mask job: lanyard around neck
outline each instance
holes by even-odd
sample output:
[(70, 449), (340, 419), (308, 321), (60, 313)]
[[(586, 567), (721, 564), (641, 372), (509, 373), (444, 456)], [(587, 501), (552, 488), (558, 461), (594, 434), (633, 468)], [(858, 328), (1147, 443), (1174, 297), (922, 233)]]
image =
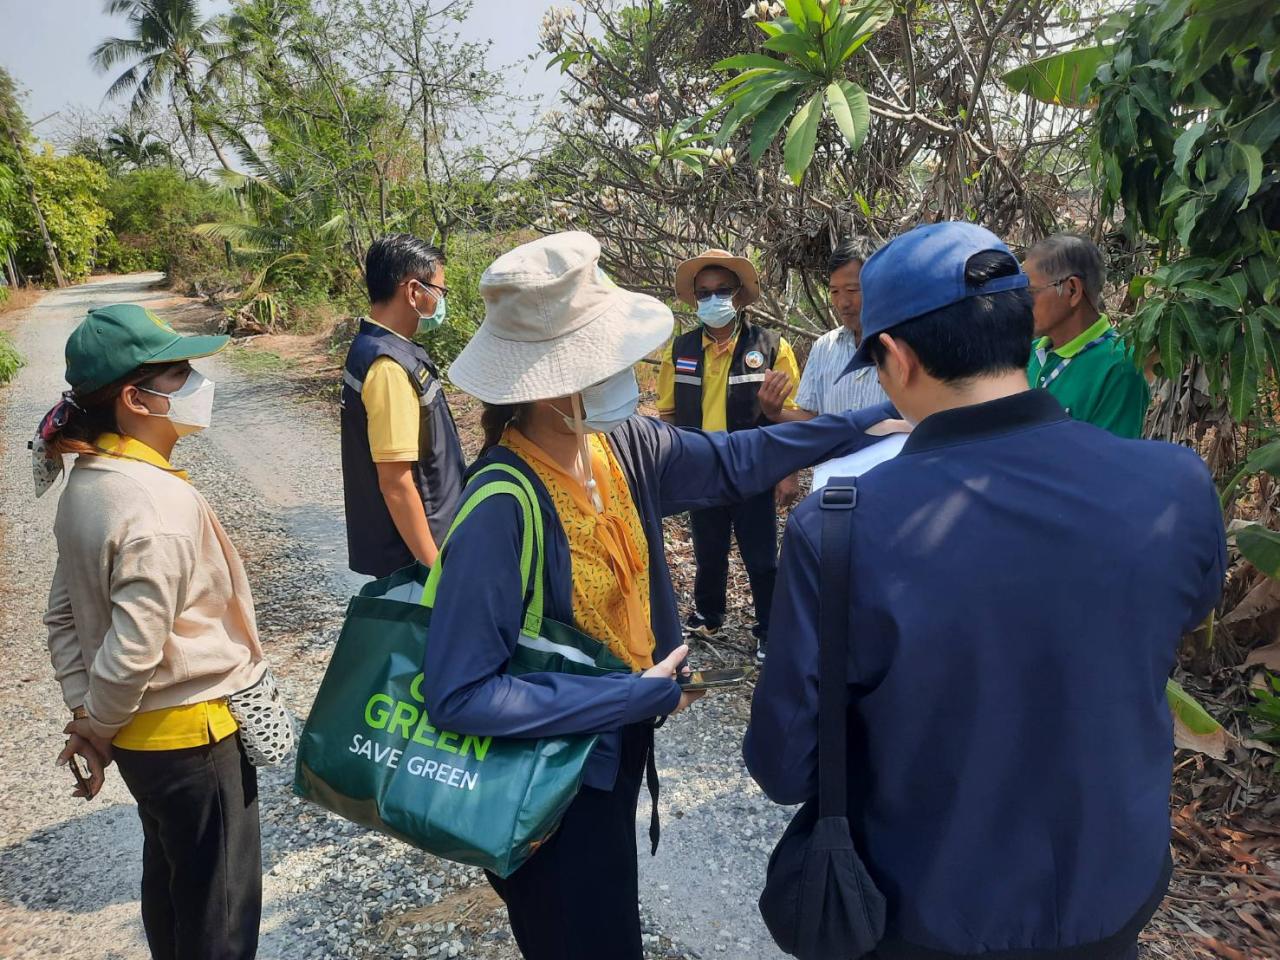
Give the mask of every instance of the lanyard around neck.
[[(1108, 328), (1103, 334), (1090, 341), (1071, 357), (1067, 358), (1061, 358), (1061, 362), (1046, 375), (1042, 369), (1038, 377), (1036, 388), (1044, 388), (1056, 380), (1069, 365), (1074, 360), (1096, 346), (1106, 341), (1115, 339), (1118, 335), (1114, 328)], [(1047, 352), (1041, 359), (1042, 365), (1047, 360)]]

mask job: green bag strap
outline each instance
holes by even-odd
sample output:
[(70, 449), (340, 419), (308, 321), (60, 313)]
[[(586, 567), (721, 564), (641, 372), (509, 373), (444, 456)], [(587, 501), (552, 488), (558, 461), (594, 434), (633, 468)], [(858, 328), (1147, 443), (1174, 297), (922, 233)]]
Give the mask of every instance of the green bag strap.
[[(534, 489), (526, 476), (518, 470), (506, 464), (494, 463), (475, 473), (477, 477), (487, 473), (495, 475), (504, 474), (514, 478), (515, 482), (504, 478), (486, 482), (471, 494), (459, 510), (441, 546), (440, 556), (457, 528), (479, 504), (493, 496), (505, 494), (513, 496), (521, 506), (523, 517), (520, 566), (523, 590), (522, 595), (530, 592), (532, 574), (532, 594), (524, 616), (523, 632), (535, 637), (541, 634), (544, 605), (544, 572), (545, 558), (542, 515)], [(443, 564), (439, 558), (430, 571), (420, 602), (425, 606), (434, 607)]]

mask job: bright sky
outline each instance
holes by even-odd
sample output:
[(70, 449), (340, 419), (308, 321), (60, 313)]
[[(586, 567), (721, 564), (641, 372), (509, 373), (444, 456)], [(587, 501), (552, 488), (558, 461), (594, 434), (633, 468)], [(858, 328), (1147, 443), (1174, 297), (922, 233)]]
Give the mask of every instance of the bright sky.
[[(0, 0), (0, 66), (5, 67), (25, 90), (24, 110), (33, 122), (73, 104), (94, 110), (102, 108), (102, 98), (114, 76), (100, 75), (90, 63), (90, 52), (104, 37), (122, 34), (124, 19), (103, 14), (101, 0)], [(545, 60), (530, 62), (524, 58), (536, 51), (539, 23), (544, 12), (554, 0), (477, 0), (471, 18), (463, 30), (469, 38), (494, 40), (490, 63), (495, 66), (518, 60), (528, 76), (512, 76), (512, 85), (532, 94), (549, 94), (558, 89), (560, 78), (558, 70), (545, 71)], [(224, 12), (230, 6), (229, 0), (201, 0), (206, 13)], [(48, 135), (57, 120), (50, 120), (35, 129), (37, 134)]]

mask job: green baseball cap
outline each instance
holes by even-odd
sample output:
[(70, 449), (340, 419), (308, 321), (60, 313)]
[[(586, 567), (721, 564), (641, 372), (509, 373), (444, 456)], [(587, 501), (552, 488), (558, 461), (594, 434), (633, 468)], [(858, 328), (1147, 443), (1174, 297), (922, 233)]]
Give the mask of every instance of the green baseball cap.
[(66, 379), (76, 394), (83, 397), (124, 377), (143, 365), (169, 363), (209, 356), (220, 352), (229, 342), (230, 337), (206, 335), (183, 336), (152, 311), (136, 304), (123, 303), (92, 310), (70, 335), (66, 345)]

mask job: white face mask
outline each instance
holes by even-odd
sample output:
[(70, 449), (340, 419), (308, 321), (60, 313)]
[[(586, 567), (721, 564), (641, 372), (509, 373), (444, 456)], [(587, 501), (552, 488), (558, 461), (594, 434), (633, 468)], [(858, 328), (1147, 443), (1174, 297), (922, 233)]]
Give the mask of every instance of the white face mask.
[(737, 311), (733, 303), (733, 297), (721, 297), (713, 295), (705, 300), (699, 300), (697, 304), (697, 314), (703, 324), (714, 329), (720, 329), (730, 324), (736, 319)]
[(139, 386), (140, 391), (168, 398), (169, 410), (163, 415), (172, 421), (179, 438), (206, 429), (211, 423), (215, 386), (215, 382), (192, 369), (180, 390), (168, 394)]
[(586, 431), (605, 434), (610, 432), (635, 413), (638, 406), (639, 394), (638, 386), (633, 370), (629, 368), (601, 382), (581, 391), (583, 410), (583, 425)]
[(573, 401), (574, 415), (560, 414), (565, 423), (577, 436), (580, 462), (585, 480), (585, 487), (597, 512), (603, 512), (603, 502), (593, 475), (589, 446), (586, 439), (587, 433), (608, 433), (634, 414), (638, 404), (639, 392), (633, 369), (629, 368), (597, 384), (582, 390)]

